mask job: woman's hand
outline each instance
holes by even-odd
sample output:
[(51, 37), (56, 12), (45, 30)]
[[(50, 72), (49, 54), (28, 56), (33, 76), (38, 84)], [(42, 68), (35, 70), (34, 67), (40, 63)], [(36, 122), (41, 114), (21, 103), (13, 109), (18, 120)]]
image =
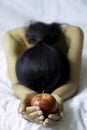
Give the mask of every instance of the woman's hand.
[(22, 116), (23, 118), (28, 120), (29, 121), (33, 121), (31, 122), (42, 124), (44, 119), (43, 113), (40, 109), (39, 107), (35, 106), (29, 106), (31, 107), (26, 107), (26, 111), (24, 112), (22, 112)]
[(62, 101), (61, 97), (57, 96), (58, 95), (53, 95), (56, 99), (58, 103), (58, 107), (59, 106), (57, 111), (56, 114), (50, 114), (49, 113), (48, 118), (45, 119), (44, 115), (43, 114), (43, 113), (38, 106), (29, 106), (30, 104), (31, 99), (29, 95), (27, 95), (20, 103), (18, 111), (20, 112), (18, 113), (21, 113), (23, 118), (28, 120), (29, 121), (30, 121), (44, 125), (44, 126), (53, 125), (60, 119), (63, 118), (64, 114), (63, 113), (63, 99)]
[(58, 109), (56, 113), (57, 114), (52, 114), (48, 115), (48, 119), (47, 117), (43, 122), (43, 125), (46, 126), (50, 125), (54, 125), (58, 122), (57, 121), (64, 117), (63, 106), (63, 102), (62, 98), (56, 95), (51, 94), (56, 98), (56, 99), (58, 103)]
[(21, 115), (22, 113), (22, 116), (23, 118), (28, 120), (29, 121), (30, 121), (41, 124), (43, 123), (44, 117), (43, 113), (40, 109), (39, 107), (35, 106), (29, 106), (30, 104), (30, 100), (31, 102), (30, 96), (27, 95), (20, 103), (18, 111)]

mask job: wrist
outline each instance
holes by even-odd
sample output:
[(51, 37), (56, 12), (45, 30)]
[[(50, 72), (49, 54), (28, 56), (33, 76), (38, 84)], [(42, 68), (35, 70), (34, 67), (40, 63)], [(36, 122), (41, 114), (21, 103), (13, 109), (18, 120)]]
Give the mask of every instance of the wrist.
[(59, 117), (64, 117), (64, 113), (63, 100), (58, 94), (52, 93), (52, 95), (56, 100), (58, 103), (58, 114), (61, 116)]
[(63, 102), (63, 101), (62, 97), (57, 94), (53, 93), (51, 94), (57, 101), (58, 102)]
[(34, 91), (31, 91), (25, 94), (23, 99), (28, 98), (26, 97), (30, 97), (30, 101), (35, 95), (39, 94), (38, 93)]
[(29, 96), (31, 97), (39, 93), (36, 93), (38, 92), (31, 90), (33, 89), (27, 88), (27, 87), (23, 85), (18, 83), (19, 84), (14, 84), (13, 87), (14, 92), (15, 96), (21, 100), (25, 99), (28, 95)]

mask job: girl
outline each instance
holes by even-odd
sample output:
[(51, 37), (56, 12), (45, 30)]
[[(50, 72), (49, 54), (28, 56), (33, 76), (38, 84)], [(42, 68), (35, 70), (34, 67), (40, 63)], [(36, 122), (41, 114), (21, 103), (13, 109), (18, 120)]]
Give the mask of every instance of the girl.
[[(20, 102), (18, 112), (22, 114), (23, 118), (33, 122), (43, 124), (44, 126), (56, 124), (58, 120), (64, 116), (63, 103), (63, 102), (71, 97), (77, 92), (78, 88), (78, 82), (80, 74), (81, 56), (82, 52), (83, 40), (83, 33), (81, 29), (79, 27), (73, 26), (62, 27), (60, 24), (54, 23), (48, 24), (40, 22), (30, 23), (29, 27), (23, 27), (12, 30), (6, 33), (3, 39), (4, 50), (5, 50), (8, 65), (8, 69), (15, 96), (20, 99)], [(42, 112), (39, 107), (34, 106), (30, 106), (29, 102), (31, 101), (32, 97), (39, 93), (42, 93), (43, 89), (46, 93), (49, 93), (55, 97), (59, 105), (58, 109), (59, 113), (53, 114), (48, 115), (48, 119), (47, 117), (46, 120)]]

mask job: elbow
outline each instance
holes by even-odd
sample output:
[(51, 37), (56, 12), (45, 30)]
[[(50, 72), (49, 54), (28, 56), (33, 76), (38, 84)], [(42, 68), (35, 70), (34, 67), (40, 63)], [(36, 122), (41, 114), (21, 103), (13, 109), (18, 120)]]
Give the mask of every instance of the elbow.
[(10, 32), (6, 32), (3, 37), (3, 39), (6, 39), (11, 36)]
[(82, 33), (83, 33), (82, 29), (78, 26), (73, 27), (78, 31)]
[[(82, 39), (82, 42), (84, 37), (84, 32), (83, 31), (82, 28), (79, 27), (76, 27), (76, 30), (78, 34), (80, 36), (80, 39)], [(83, 43), (83, 42), (82, 43)]]
[(78, 27), (80, 26), (75, 26), (73, 29), (75, 30), (73, 31), (77, 33), (79, 37), (83, 39), (84, 35), (84, 33), (82, 29), (83, 28)]
[(83, 35), (83, 31), (81, 27), (77, 26), (71, 26), (71, 29), (76, 32), (81, 33), (81, 35)]
[(3, 40), (8, 39), (6, 38), (10, 37), (11, 34), (8, 32), (6, 32), (3, 37)]
[(12, 36), (11, 36), (10, 32), (6, 32), (3, 37), (3, 45), (4, 47), (7, 46), (7, 42), (9, 41), (9, 38), (10, 40)]
[(84, 36), (84, 33), (81, 27), (77, 26), (71, 26), (70, 25), (69, 30), (72, 30), (73, 33), (77, 35), (81, 38), (85, 37)]

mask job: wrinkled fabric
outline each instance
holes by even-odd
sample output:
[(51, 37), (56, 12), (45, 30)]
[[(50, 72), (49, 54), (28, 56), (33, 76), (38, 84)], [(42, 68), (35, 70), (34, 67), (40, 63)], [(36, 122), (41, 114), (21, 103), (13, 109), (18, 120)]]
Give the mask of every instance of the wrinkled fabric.
[[(51, 130), (87, 130), (87, 18), (86, 20), (87, 14), (87, 1), (85, 0), (34, 0), (7, 0), (9, 1), (4, 0), (0, 2), (0, 130)], [(17, 111), (20, 100), (17, 99), (14, 95), (8, 73), (7, 67), (7, 63), (5, 55), (3, 49), (2, 40), (5, 33), (8, 30), (23, 26), (27, 26), (32, 20), (36, 20), (51, 23), (49, 22), (54, 22), (65, 23), (71, 25), (80, 26), (82, 29), (84, 33), (84, 42), (82, 58), (82, 62), (80, 79), (79, 84), (79, 89), (76, 95), (65, 102), (64, 103), (64, 117), (62, 120), (58, 121), (57, 125), (50, 127), (44, 127), (38, 124), (33, 123), (26, 120), (22, 118), (22, 117)]]

